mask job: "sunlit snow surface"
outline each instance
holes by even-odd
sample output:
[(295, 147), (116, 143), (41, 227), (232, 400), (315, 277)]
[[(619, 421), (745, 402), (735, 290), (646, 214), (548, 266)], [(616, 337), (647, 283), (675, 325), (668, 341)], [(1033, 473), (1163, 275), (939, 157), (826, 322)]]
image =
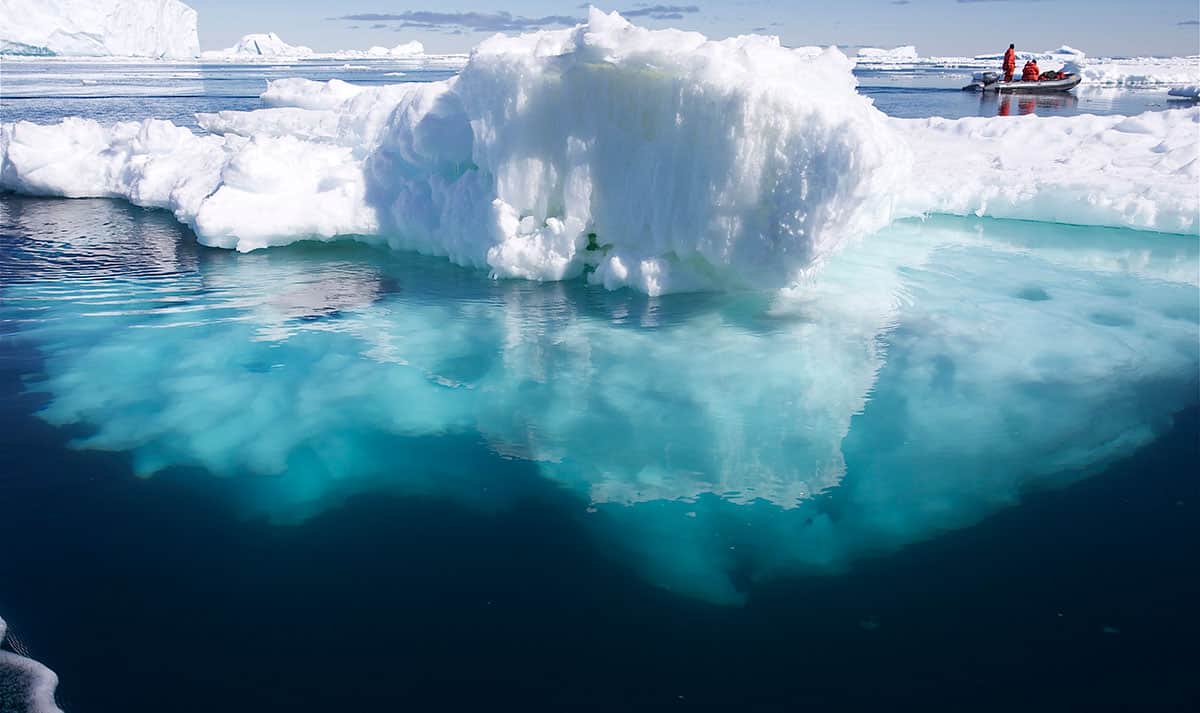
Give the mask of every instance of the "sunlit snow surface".
[(49, 201), (3, 197), (0, 319), (6, 339), (29, 340), (44, 355), (44, 372), (28, 384), (52, 397), (40, 416), (52, 423), (86, 425), (78, 447), (131, 451), (136, 472), (147, 477), (168, 466), (192, 465), (237, 481), (246, 513), (286, 522), (313, 516), (352, 492), (436, 493), (490, 509), (512, 502), (514, 485), (490, 479), (488, 464), (437, 443), (444, 436), (472, 435), (498, 459), (525, 459), (578, 498), (579, 516), (618, 557), (639, 563), (648, 579), (713, 601), (738, 601), (733, 571), (754, 576), (840, 567), (867, 551), (895, 548), (1013, 504), (1024, 490), (1071, 481), (1153, 439), (1178, 408), (1195, 401), (1199, 346), (1196, 238), (1021, 222), (952, 218), (900, 223), (839, 253), (815, 281), (786, 294), (694, 294), (655, 298), (572, 283), (496, 282), (443, 261), (352, 244), (304, 244), (249, 254), (199, 248), (169, 215), (102, 200)]

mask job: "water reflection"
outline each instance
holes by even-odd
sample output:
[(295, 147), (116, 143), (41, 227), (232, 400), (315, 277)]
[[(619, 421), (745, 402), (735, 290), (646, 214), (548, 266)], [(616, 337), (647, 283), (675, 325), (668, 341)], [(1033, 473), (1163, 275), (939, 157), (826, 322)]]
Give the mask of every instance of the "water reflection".
[(1077, 97), (1070, 93), (1042, 94), (1001, 94), (993, 92), (981, 92), (981, 115), (991, 115), (1004, 116), (1038, 114), (1051, 115), (1067, 115), (1074, 114), (1079, 101)]

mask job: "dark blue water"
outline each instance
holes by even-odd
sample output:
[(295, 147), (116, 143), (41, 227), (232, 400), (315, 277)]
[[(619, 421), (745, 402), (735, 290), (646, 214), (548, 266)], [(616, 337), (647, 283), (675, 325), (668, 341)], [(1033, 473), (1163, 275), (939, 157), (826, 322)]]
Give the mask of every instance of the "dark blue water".
[[(850, 575), (784, 580), (756, 587), (741, 609), (706, 605), (647, 586), (582, 534), (555, 488), (535, 488), (511, 509), (486, 516), (438, 499), (362, 496), (298, 526), (284, 528), (238, 517), (209, 476), (181, 469), (147, 481), (133, 478), (125, 455), (77, 452), (66, 445), (73, 433), (52, 428), (30, 416), (45, 397), (23, 392), (21, 378), (39, 367), (35, 351), (5, 339), (0, 354), (0, 447), (4, 454), (0, 605), (33, 654), (60, 672), (60, 701), (68, 711), (324, 711), (354, 708), (469, 710), (580, 707), (615, 710), (718, 706), (757, 710), (798, 709), (1188, 711), (1200, 703), (1195, 675), (1200, 534), (1196, 408), (1181, 413), (1171, 433), (1102, 474), (1069, 489), (1037, 496), (978, 525), (858, 566)], [(478, 466), (494, 476), (537, 481), (519, 462), (500, 460), (464, 438), (451, 447), (477, 451)]]

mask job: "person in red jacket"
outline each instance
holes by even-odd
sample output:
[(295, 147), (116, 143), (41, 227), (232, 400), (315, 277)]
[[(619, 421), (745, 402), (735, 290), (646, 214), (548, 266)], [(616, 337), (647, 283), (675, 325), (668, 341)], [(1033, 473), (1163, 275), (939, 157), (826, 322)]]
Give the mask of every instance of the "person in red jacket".
[(1031, 59), (1024, 65), (1021, 79), (1024, 81), (1038, 81), (1040, 73), (1036, 60)]
[(1015, 71), (1016, 58), (1015, 57), (1015, 48), (1012, 43), (1004, 54), (1003, 62), (1004, 82), (1011, 82)]

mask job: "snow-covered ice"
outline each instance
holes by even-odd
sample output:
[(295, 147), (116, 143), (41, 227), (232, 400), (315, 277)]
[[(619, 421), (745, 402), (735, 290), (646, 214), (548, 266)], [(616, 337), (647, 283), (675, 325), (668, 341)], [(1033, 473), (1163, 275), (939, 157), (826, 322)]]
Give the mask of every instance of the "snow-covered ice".
[(43, 54), (85, 56), (124, 56), (166, 58), (191, 58), (199, 53), (196, 11), (179, 0), (0, 0), (0, 52), (22, 54)]
[(1200, 99), (1200, 85), (1189, 85), (1180, 87), (1173, 88), (1168, 91), (1168, 96), (1190, 99)]
[[(749, 36), (714, 43), (695, 33), (645, 30), (594, 10), (588, 24), (569, 30), (490, 39), (479, 46), (460, 75), (448, 81), (369, 88), (291, 80), (273, 83), (263, 98), (273, 106), (338, 112), (337, 134), (317, 143), (287, 134), (276, 111), (227, 121), (240, 135), (200, 136), (159, 122), (108, 127), (77, 119), (52, 127), (6, 125), (0, 144), (3, 186), (47, 194), (124, 196), (139, 204), (165, 207), (193, 226), (203, 243), (246, 250), (312, 237), (359, 235), (488, 269), (498, 276), (557, 280), (594, 268), (591, 278), (614, 288), (627, 284), (650, 293), (715, 286), (784, 285), (851, 235), (880, 228), (891, 218), (889, 201), (878, 201), (908, 164), (908, 147), (888, 140), (887, 119), (856, 92), (849, 60), (833, 49), (816, 56), (792, 52), (772, 38)], [(303, 123), (305, 115), (292, 111), (286, 121)], [(312, 114), (314, 124), (328, 124), (328, 115)]]

